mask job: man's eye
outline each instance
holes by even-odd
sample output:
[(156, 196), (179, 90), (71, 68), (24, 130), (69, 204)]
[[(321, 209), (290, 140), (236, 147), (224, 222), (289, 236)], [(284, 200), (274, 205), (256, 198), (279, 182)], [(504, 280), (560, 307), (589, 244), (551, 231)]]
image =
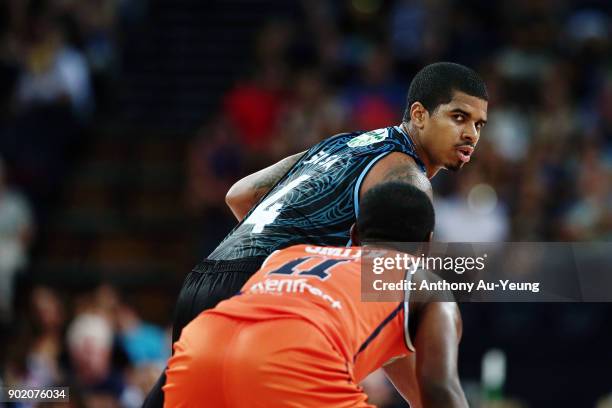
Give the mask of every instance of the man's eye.
[(463, 115), (454, 115), (453, 118), (457, 121), (462, 122), (464, 119)]

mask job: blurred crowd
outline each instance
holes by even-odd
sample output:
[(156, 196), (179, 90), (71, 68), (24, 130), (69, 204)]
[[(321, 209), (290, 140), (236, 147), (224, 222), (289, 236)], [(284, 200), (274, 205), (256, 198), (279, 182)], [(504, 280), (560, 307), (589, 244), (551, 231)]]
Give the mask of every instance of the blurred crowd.
[(112, 286), (103, 283), (66, 301), (52, 288), (34, 285), (28, 296), (29, 300), (20, 314), (19, 324), (13, 330), (8, 348), (3, 351), (4, 369), (1, 377), (3, 386), (44, 387), (69, 387), (70, 406), (81, 407), (140, 407), (147, 392), (157, 379), (170, 353), (170, 332), (142, 320), (129, 296), (121, 293)]
[(45, 203), (57, 195), (75, 154), (84, 142), (84, 129), (93, 122), (95, 112), (104, 112), (109, 103), (107, 96), (117, 69), (118, 52), (115, 39), (118, 23), (119, 1), (88, 1), (2, 0), (0, 6), (0, 151), (11, 170), (11, 179), (32, 197), (37, 212), (44, 219), (49, 209)]
[[(251, 55), (245, 56), (242, 76), (229, 84), (214, 113), (207, 112), (202, 126), (193, 133), (186, 155), (185, 211), (201, 220), (202, 234), (198, 258), (207, 255), (235, 222), (225, 207), (224, 194), (237, 179), (339, 132), (375, 129), (400, 123), (408, 86), (415, 73), (427, 63), (446, 60), (466, 64), (482, 74), (490, 91), (488, 122), (472, 161), (458, 174), (441, 173), (433, 180), (437, 221), (435, 237), (441, 241), (573, 241), (611, 240), (612, 232), (612, 7), (608, 1), (546, 0), (483, 1), (419, 0), (304, 0), (296, 3), (297, 13), (276, 15), (273, 10), (253, 41)], [(143, 7), (138, 0), (0, 0), (0, 295), (0, 328), (12, 321), (11, 331), (0, 330), (2, 360), (0, 378), (3, 385), (69, 385), (75, 406), (137, 406), (170, 352), (166, 331), (141, 320), (142, 305), (108, 284), (70, 295), (35, 283), (24, 294), (19, 311), (12, 311), (14, 276), (27, 265), (29, 248), (38, 229), (48, 221), (49, 207), (62, 187), (76, 153), (87, 142), (84, 129), (97, 127), (114, 118), (113, 86), (122, 73), (121, 48), (122, 26), (132, 21), (134, 7)], [(482, 328), (510, 339), (507, 327), (534, 327), (542, 315), (530, 309), (531, 316), (508, 312), (496, 326), (499, 317), (475, 312), (466, 321), (466, 330)], [(576, 330), (588, 338), (602, 332), (602, 315), (580, 308), (570, 314)], [(367, 388), (375, 403), (389, 408), (398, 404), (396, 395), (378, 375), (368, 379)]]
[(170, 349), (169, 341), (163, 329), (142, 322), (135, 307), (110, 286), (104, 286), (79, 294), (69, 302), (53, 289), (35, 284), (19, 291), (20, 299), (14, 298), (18, 283), (28, 265), (29, 254), (39, 228), (44, 230), (78, 153), (87, 142), (88, 129), (106, 119), (111, 108), (112, 86), (119, 67), (118, 39), (120, 22), (130, 13), (131, 1), (106, 0), (89, 1), (1, 0), (0, 5), (0, 345), (0, 386), (69, 386), (73, 406), (118, 406), (140, 406), (144, 392), (150, 387), (164, 365)]

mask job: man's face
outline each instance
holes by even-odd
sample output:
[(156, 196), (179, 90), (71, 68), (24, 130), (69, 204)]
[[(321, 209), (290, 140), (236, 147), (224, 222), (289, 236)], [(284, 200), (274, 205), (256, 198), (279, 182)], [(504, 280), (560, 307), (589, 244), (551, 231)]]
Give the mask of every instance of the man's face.
[(481, 130), (487, 122), (487, 101), (461, 92), (454, 92), (452, 100), (448, 103), (439, 105), (429, 116), (425, 122), (423, 144), (431, 161), (437, 165), (452, 171), (456, 171), (469, 161), (479, 139)]

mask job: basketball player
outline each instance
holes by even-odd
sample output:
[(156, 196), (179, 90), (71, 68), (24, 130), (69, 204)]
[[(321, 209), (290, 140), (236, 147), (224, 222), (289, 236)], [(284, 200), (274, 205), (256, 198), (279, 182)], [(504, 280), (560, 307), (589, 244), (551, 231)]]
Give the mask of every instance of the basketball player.
[[(243, 286), (241, 294), (221, 303), (215, 308), (204, 312), (185, 327), (169, 362), (165, 387), (166, 407), (334, 407), (371, 407), (357, 383), (392, 359), (415, 353), (417, 365), (416, 374), (422, 400), (418, 407), (468, 407), (457, 376), (456, 362), (461, 325), (457, 304), (434, 301), (384, 302), (360, 302), (361, 249), (357, 247), (327, 247), (296, 245), (276, 252), (269, 256), (260, 270)], [(434, 224), (434, 210), (426, 194), (407, 183), (391, 182), (376, 187), (364, 195), (361, 212), (351, 236), (354, 244), (400, 240), (413, 242), (430, 241)], [(387, 256), (392, 257), (398, 252), (389, 250)]]
[[(469, 161), (487, 118), (487, 93), (485, 84), (477, 73), (462, 65), (451, 63), (436, 63), (427, 66), (416, 74), (409, 88), (405, 113), (401, 124), (371, 131), (340, 134), (322, 141), (307, 151), (287, 158), (236, 183), (227, 194), (227, 203), (240, 222), (210, 255), (187, 275), (178, 298), (174, 320), (173, 341), (177, 340), (183, 327), (202, 311), (235, 294), (260, 266), (265, 258), (275, 250), (299, 243), (342, 246), (351, 244), (349, 230), (359, 213), (359, 199), (371, 188), (383, 182), (400, 181), (414, 185), (432, 198), (430, 179), (441, 169), (458, 170)], [(161, 390), (164, 380), (162, 376), (145, 401), (145, 407), (161, 407), (163, 396)]]

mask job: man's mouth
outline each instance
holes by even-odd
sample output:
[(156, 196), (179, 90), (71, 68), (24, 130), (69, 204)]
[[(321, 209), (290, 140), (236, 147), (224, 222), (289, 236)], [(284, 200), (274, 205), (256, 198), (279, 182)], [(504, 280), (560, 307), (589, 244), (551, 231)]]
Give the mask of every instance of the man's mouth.
[(470, 162), (471, 154), (472, 154), (474, 150), (474, 148), (470, 146), (460, 146), (456, 148), (458, 159), (464, 163)]

